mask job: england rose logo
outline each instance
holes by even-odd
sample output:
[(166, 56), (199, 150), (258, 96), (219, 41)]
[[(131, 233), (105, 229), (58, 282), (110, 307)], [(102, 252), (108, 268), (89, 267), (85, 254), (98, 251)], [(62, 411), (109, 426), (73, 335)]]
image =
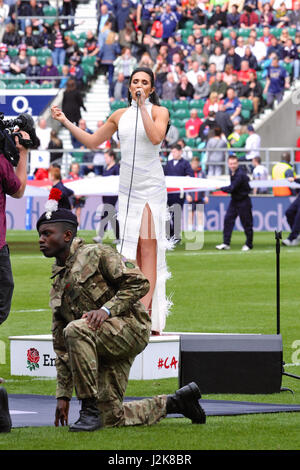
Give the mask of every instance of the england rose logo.
[(39, 364), (38, 363), (40, 359), (39, 352), (38, 350), (34, 348), (29, 348), (31, 349), (27, 350), (27, 369), (28, 367), (30, 371), (34, 370), (37, 368), (39, 368)]

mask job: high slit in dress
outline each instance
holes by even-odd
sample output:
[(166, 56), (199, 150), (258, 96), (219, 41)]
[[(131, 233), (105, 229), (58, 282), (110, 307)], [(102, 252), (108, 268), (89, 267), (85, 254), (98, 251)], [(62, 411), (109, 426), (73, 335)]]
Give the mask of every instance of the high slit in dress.
[[(139, 108), (133, 99), (131, 106), (124, 112), (119, 121), (118, 132), (121, 151), (121, 159), (119, 183), (119, 203), (118, 218), (120, 226), (120, 236), (121, 240), (120, 247), (121, 254), (127, 259), (137, 260), (137, 247), (139, 239), (141, 220), (144, 208), (148, 203), (154, 221), (155, 233), (151, 236), (157, 240), (157, 263), (156, 283), (152, 299), (151, 314), (152, 330), (160, 332), (164, 330), (167, 316), (172, 302), (166, 297), (166, 281), (170, 276), (166, 262), (166, 248), (171, 247), (169, 242), (166, 238), (166, 221), (168, 216), (167, 205), (167, 194), (165, 178), (159, 155), (161, 144), (153, 145), (146, 134)], [(134, 139), (137, 111), (138, 115), (134, 169), (131, 183), (134, 149)], [(151, 117), (152, 105), (147, 98), (145, 103), (147, 111)]]

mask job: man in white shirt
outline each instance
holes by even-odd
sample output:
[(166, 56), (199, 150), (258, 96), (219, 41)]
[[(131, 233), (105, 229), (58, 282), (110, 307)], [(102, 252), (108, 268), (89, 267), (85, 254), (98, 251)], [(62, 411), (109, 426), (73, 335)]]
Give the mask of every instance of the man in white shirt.
[[(255, 181), (259, 181), (259, 180), (263, 181), (268, 179), (268, 172), (267, 168), (263, 165), (261, 163), (261, 158), (258, 156), (252, 159), (252, 163), (254, 167), (252, 174), (253, 180)], [(268, 188), (264, 187), (257, 187), (253, 188), (253, 194), (267, 194), (268, 192)]]
[(198, 77), (200, 74), (203, 78), (205, 75), (205, 73), (200, 69), (200, 65), (198, 61), (193, 61), (192, 63), (192, 67), (186, 74), (187, 77), (189, 82), (195, 87), (197, 85)]
[(37, 136), (40, 140), (40, 145), (39, 149), (42, 150), (48, 149), (49, 142), (50, 140), (51, 128), (47, 126), (47, 123), (45, 119), (41, 118), (38, 123), (38, 125), (36, 128), (36, 134)]
[(256, 157), (260, 157), (260, 151), (259, 151), (261, 143), (261, 139), (260, 137), (255, 131), (252, 125), (249, 125), (247, 129), (248, 131), (249, 136), (246, 141), (245, 147), (246, 151), (246, 160), (251, 160)]

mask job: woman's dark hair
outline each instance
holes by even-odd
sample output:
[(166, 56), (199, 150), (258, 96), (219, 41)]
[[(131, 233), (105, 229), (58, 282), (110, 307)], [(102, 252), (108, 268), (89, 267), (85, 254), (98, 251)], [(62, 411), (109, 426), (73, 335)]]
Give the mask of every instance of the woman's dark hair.
[[(129, 81), (129, 87), (131, 83), (134, 75), (139, 72), (143, 72), (149, 75), (151, 82), (151, 86), (153, 89), (155, 80), (153, 72), (150, 68), (146, 67), (139, 67), (135, 69), (134, 70), (131, 75)], [(155, 91), (149, 95), (149, 100), (152, 104), (160, 106), (160, 103), (159, 98), (156, 92)], [(128, 101), (130, 107), (132, 101), (132, 97), (128, 86)]]
[[(132, 98), (131, 94), (129, 90), (129, 87), (132, 81), (134, 75), (139, 72), (143, 72), (149, 75), (151, 82), (151, 87), (153, 88), (155, 84), (155, 80), (153, 71), (150, 68), (146, 67), (138, 67), (132, 72), (129, 80), (128, 93), (128, 102), (129, 106), (130, 106), (132, 102)], [(153, 104), (161, 107), (159, 97), (155, 91), (153, 91), (149, 96), (149, 101)], [(166, 133), (166, 135), (170, 127), (170, 121), (169, 121), (167, 126)]]

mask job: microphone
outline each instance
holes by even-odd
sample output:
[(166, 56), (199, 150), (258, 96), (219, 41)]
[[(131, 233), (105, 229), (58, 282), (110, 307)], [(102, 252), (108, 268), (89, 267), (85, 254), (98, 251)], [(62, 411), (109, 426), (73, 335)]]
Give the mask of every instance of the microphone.
[(141, 93), (142, 92), (138, 91), (137, 90), (136, 95), (138, 98), (141, 97)]

